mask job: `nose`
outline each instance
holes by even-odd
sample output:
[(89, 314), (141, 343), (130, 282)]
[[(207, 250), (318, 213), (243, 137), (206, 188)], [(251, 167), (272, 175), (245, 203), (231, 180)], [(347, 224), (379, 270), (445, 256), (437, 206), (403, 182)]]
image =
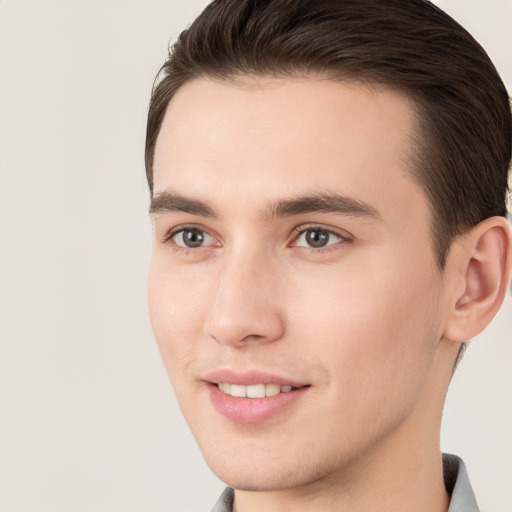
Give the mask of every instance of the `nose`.
[(249, 343), (257, 342), (261, 343), (275, 341), (281, 338), (285, 330), (285, 321), (282, 306), (279, 302), (279, 270), (268, 261), (257, 254), (249, 255), (248, 254), (234, 255), (225, 261), (220, 271), (214, 301), (207, 317), (205, 325), (206, 335), (218, 342), (228, 346), (239, 347)]

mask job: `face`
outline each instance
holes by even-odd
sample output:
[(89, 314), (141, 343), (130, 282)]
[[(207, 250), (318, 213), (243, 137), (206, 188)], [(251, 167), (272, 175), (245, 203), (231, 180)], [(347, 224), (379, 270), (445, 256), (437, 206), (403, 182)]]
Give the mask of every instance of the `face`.
[(350, 473), (365, 461), (396, 448), (405, 436), (417, 436), (430, 427), (428, 415), (433, 360), (441, 335), (442, 280), (430, 244), (429, 208), (421, 188), (411, 179), (409, 146), (414, 121), (408, 100), (388, 89), (325, 80), (289, 78), (224, 84), (200, 78), (181, 87), (168, 107), (155, 149), (153, 210), (154, 240), (149, 282), (149, 307), (155, 336), (182, 411), (210, 467), (223, 481), (239, 489), (286, 489)]

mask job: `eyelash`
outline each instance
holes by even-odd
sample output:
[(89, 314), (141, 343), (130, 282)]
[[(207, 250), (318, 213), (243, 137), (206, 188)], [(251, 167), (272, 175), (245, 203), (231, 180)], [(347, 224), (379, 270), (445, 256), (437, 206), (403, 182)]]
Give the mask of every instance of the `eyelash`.
[[(295, 236), (292, 246), (300, 248), (302, 250), (314, 253), (325, 253), (338, 250), (342, 246), (349, 245), (352, 241), (352, 237), (347, 233), (338, 231), (315, 224), (311, 224), (309, 225), (301, 225), (294, 229)], [(295, 245), (300, 237), (300, 236), (309, 231), (319, 231), (338, 238), (340, 239), (340, 241), (318, 248)]]
[(170, 230), (165, 236), (163, 240), (163, 244), (168, 246), (175, 252), (184, 254), (197, 253), (198, 250), (202, 250), (211, 248), (211, 246), (206, 246), (195, 248), (190, 248), (182, 246), (176, 243), (173, 239), (178, 233), (188, 230), (197, 230), (201, 232), (205, 233), (213, 238), (216, 238), (213, 234), (202, 226), (198, 225), (191, 224), (189, 225), (181, 225), (177, 227)]
[[(302, 250), (317, 254), (329, 252), (339, 249), (339, 245), (345, 246), (353, 242), (351, 235), (345, 232), (341, 232), (330, 229), (317, 224), (310, 225), (300, 225), (293, 230), (294, 236), (291, 246), (299, 248)], [(197, 230), (206, 234), (215, 239), (215, 235), (200, 225), (191, 224), (189, 225), (182, 225), (172, 229), (166, 234), (162, 242), (171, 247), (174, 252), (185, 254), (196, 253), (200, 250), (211, 249), (213, 246), (202, 246), (195, 248), (185, 247), (176, 243), (173, 239), (178, 233), (188, 230)], [(323, 232), (341, 239), (341, 241), (318, 248), (302, 246), (297, 246), (296, 244), (299, 237), (309, 231), (314, 231), (314, 230)]]

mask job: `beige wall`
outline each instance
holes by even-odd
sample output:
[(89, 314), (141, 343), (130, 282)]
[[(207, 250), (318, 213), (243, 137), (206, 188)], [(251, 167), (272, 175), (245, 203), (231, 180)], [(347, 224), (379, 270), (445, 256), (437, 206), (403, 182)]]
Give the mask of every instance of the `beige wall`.
[[(0, 444), (0, 510), (4, 512), (206, 511), (222, 487), (205, 466), (177, 408), (150, 332), (145, 302), (145, 277), (151, 243), (143, 165), (145, 117), (152, 80), (166, 53), (166, 42), (190, 21), (206, 1), (134, 0), (0, 0)], [(443, 449), (465, 457), (483, 509), (496, 512), (512, 510), (512, 388), (511, 299), (486, 334), (475, 342), (454, 381), (449, 397), (443, 433)], [(512, 89), (512, 67), (509, 61), (512, 47), (512, 3), (508, 0), (445, 0), (439, 3), (467, 26), (488, 49)]]

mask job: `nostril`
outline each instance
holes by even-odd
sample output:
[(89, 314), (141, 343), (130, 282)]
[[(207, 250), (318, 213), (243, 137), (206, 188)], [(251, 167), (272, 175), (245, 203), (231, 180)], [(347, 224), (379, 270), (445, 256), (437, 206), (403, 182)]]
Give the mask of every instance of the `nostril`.
[(284, 331), (284, 323), (279, 312), (268, 308), (259, 308), (256, 303), (252, 305), (246, 304), (237, 308), (227, 308), (226, 304), (221, 304), (217, 303), (214, 309), (210, 312), (205, 325), (205, 334), (218, 343), (231, 346), (239, 346), (250, 343), (260, 343), (271, 342), (282, 338)]

